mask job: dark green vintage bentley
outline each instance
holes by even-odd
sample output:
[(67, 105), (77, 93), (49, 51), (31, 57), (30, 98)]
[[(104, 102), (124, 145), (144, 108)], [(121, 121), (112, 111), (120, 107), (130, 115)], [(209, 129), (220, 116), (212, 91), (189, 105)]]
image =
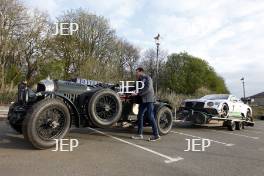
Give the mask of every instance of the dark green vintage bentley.
[[(128, 94), (119, 94), (119, 85), (115, 85), (100, 83), (92, 84), (87, 80), (75, 81), (79, 79), (69, 81), (55, 80), (43, 80), (37, 84), (37, 89), (33, 90), (28, 87), (26, 83), (20, 83), (18, 87), (18, 96), (16, 101), (10, 107), (8, 115), (8, 120), (11, 127), (18, 132), (23, 134), (25, 139), (29, 141), (35, 148), (42, 149), (53, 147), (56, 143), (56, 139), (62, 139), (67, 133), (71, 126), (79, 127), (93, 127), (108, 128), (114, 126), (134, 126), (137, 122), (137, 117), (138, 105), (135, 97), (131, 96)], [(167, 134), (171, 129), (173, 122), (172, 107), (166, 102), (156, 101), (154, 110), (159, 131), (162, 135)], [(147, 118), (146, 118), (144, 126), (149, 126)]]

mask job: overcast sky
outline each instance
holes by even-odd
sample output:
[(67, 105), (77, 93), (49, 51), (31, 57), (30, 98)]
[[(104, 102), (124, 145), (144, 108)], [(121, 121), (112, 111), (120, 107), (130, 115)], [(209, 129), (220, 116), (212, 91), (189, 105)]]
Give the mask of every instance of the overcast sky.
[(263, 55), (264, 49), (264, 0), (154, 0), (46, 0), (42, 1), (36, 0), (24, 0), (29, 8), (36, 8), (48, 12), (53, 18), (61, 14), (66, 10), (81, 7), (109, 19), (112, 27), (116, 29), (118, 36), (122, 37), (135, 44), (144, 50), (155, 46), (153, 37), (159, 32), (161, 36), (161, 47), (170, 53), (184, 51), (195, 56), (200, 57), (208, 61), (225, 80), (230, 92), (240, 97), (242, 96), (242, 90), (241, 77), (245, 77), (246, 85), (246, 92), (247, 96), (255, 94), (264, 91), (264, 59)]

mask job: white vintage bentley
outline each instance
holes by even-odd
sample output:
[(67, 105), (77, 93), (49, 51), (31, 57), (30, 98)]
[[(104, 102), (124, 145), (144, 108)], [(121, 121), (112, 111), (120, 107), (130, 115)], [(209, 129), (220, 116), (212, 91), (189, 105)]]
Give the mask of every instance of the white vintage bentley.
[(230, 116), (241, 116), (250, 120), (252, 120), (252, 111), (251, 107), (246, 104), (245, 104), (239, 99), (233, 95), (227, 94), (214, 94), (210, 95), (207, 95), (198, 99), (188, 99), (182, 102), (180, 109), (180, 111), (184, 110), (201, 111), (207, 114), (213, 115), (215, 116), (219, 116), (222, 118), (227, 118)]

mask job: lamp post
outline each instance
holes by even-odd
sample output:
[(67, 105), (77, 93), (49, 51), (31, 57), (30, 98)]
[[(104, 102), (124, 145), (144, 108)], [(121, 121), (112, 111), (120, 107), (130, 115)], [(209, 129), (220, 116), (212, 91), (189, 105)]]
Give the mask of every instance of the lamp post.
[(241, 79), (243, 88), (243, 91), (244, 101), (246, 97), (245, 92), (245, 78), (243, 76)]
[(157, 96), (158, 90), (158, 84), (159, 70), (159, 47), (160, 43), (159, 38), (160, 38), (160, 34), (158, 34), (155, 38), (154, 36), (156, 47), (157, 47), (156, 52), (156, 77), (155, 92)]

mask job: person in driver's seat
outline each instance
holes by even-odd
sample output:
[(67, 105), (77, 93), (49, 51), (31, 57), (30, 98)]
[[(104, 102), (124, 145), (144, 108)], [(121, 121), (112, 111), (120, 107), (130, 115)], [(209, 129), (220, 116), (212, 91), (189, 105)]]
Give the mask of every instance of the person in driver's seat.
[(143, 139), (143, 125), (144, 115), (147, 110), (147, 116), (152, 127), (153, 135), (153, 136), (149, 138), (149, 141), (155, 141), (160, 139), (162, 137), (160, 137), (158, 132), (157, 125), (154, 115), (154, 100), (155, 102), (153, 83), (151, 77), (145, 74), (143, 68), (140, 67), (136, 69), (136, 73), (137, 81), (141, 81), (144, 82), (144, 86), (138, 93), (132, 94), (135, 96), (140, 96), (142, 101), (139, 105), (138, 120), (138, 133), (136, 136), (132, 136), (132, 139)]

